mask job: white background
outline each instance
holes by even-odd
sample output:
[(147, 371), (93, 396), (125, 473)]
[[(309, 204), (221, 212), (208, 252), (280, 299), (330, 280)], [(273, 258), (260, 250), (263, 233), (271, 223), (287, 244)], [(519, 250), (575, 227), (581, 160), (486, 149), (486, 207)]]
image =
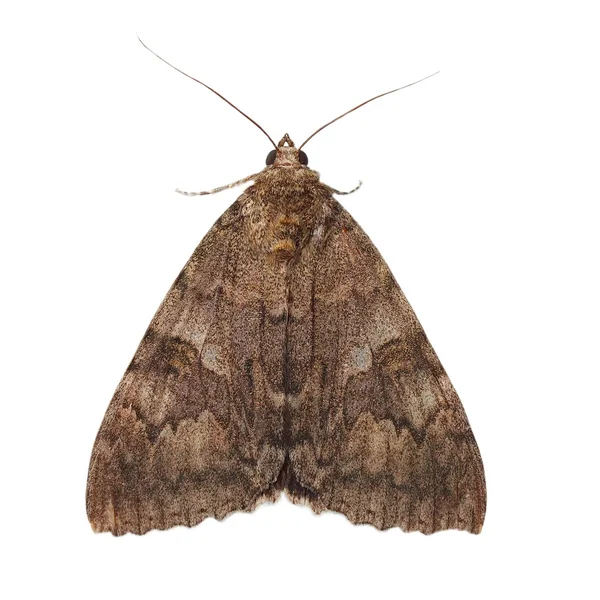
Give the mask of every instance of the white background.
[[(600, 101), (597, 3), (540, 1), (356, 2), (72, 2), (5, 2), (0, 15), (2, 75), (1, 145), (2, 367), (2, 596), (6, 598), (598, 598), (598, 593), (598, 342), (598, 237)], [(298, 144), (325, 122), (371, 96), (441, 70), (437, 77), (369, 105), (327, 129), (305, 147), (311, 164), (331, 186), (347, 190), (363, 179), (361, 192), (342, 200), (384, 254), (459, 392), (480, 446), (488, 479), (489, 509), (481, 536), (452, 531), (427, 536), (353, 526), (340, 514), (318, 516), (285, 501), (197, 527), (118, 538), (92, 534), (85, 515), (84, 494), (90, 449), (109, 399), (162, 297), (201, 237), (241, 190), (188, 199), (174, 193), (176, 187), (203, 191), (260, 170), (271, 145), (258, 130), (208, 91), (168, 68), (138, 44), (136, 32), (160, 55), (219, 90), (254, 118), (277, 140), (287, 131)]]

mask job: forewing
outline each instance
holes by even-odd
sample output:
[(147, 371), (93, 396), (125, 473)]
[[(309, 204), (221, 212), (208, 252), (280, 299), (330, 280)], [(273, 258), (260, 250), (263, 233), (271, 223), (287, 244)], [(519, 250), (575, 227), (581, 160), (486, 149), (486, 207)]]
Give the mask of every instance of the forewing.
[(111, 402), (95, 442), (90, 465), (87, 492), (87, 514), (95, 531), (143, 533), (151, 529), (164, 529), (177, 525), (193, 526), (207, 517), (222, 518), (234, 510), (252, 510), (261, 500), (276, 496), (273, 485), (283, 464), (281, 390), (283, 366), (264, 350), (282, 348), (273, 355), (283, 357), (284, 321), (273, 317), (284, 302), (284, 292), (271, 284), (268, 296), (261, 293), (261, 283), (274, 277), (247, 242), (239, 199), (210, 230), (174, 283), (150, 325)]
[(314, 238), (306, 263), (298, 265), (292, 291), (290, 339), (291, 370), (290, 462), (297, 482), (289, 488), (294, 499), (308, 501), (316, 511), (328, 509), (343, 513), (354, 523), (369, 523), (381, 529), (398, 526), (406, 531), (417, 530), (427, 533), (450, 528), (479, 532), (483, 524), (486, 501), (484, 474), (478, 447), (459, 399), (414, 313), (376, 248), (347, 212), (334, 202), (330, 221), (321, 240)]

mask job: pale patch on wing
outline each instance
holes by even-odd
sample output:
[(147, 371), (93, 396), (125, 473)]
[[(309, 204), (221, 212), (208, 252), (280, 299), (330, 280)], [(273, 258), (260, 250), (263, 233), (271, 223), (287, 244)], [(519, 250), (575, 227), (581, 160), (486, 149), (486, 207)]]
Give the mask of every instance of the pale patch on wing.
[(222, 467), (223, 458), (228, 456), (230, 443), (225, 431), (220, 427), (213, 414), (204, 410), (196, 421), (184, 421), (178, 425), (176, 437), (186, 446), (184, 455), (187, 459), (188, 470), (200, 472), (205, 469)]
[(371, 413), (362, 413), (347, 437), (346, 444), (341, 459), (343, 466), (341, 471), (349, 475), (354, 472), (360, 472), (374, 475), (384, 471), (387, 464), (389, 441), (392, 430), (386, 421), (377, 422)]
[(343, 385), (345, 385), (349, 378), (354, 376), (361, 372), (366, 372), (372, 367), (372, 353), (368, 343), (363, 346), (357, 346), (351, 349), (347, 355), (343, 363), (342, 380)]
[(267, 307), (267, 312), (270, 318), (274, 320), (280, 319), (284, 317), (287, 309), (285, 302), (279, 302), (276, 304), (272, 304)]
[(379, 309), (370, 322), (367, 332), (371, 346), (375, 350), (392, 340), (398, 338), (402, 333), (400, 328), (397, 323), (390, 319), (388, 313)]
[(179, 337), (183, 340), (188, 341), (198, 349), (202, 348), (212, 321), (211, 310), (199, 310), (197, 306), (194, 309), (190, 306), (182, 313), (174, 327), (171, 335)]
[(154, 459), (160, 467), (161, 473), (172, 481), (176, 481), (183, 471), (200, 473), (210, 469), (222, 468), (226, 466), (230, 448), (230, 444), (226, 432), (218, 423), (213, 414), (208, 411), (203, 411), (196, 420), (190, 419), (183, 420), (178, 424), (176, 434), (169, 423), (162, 431), (153, 453)]
[(440, 406), (441, 397), (439, 392), (436, 387), (432, 382), (431, 377), (426, 373), (419, 371), (410, 377), (403, 389), (402, 398), (402, 408), (405, 415), (417, 429), (422, 429), (431, 415), (437, 411)]
[(350, 366), (355, 368), (356, 372), (365, 371), (371, 368), (372, 362), (372, 355), (370, 349), (368, 345), (363, 346), (354, 348), (351, 353), (351, 359)]
[(223, 354), (222, 350), (218, 345), (208, 343), (204, 345), (201, 356), (202, 365), (206, 368), (220, 375), (227, 375), (228, 373), (226, 358)]
[[(276, 392), (272, 390), (268, 390), (268, 399), (270, 403), (274, 406), (278, 408), (284, 405), (286, 395), (282, 392)], [(293, 402), (296, 397), (290, 396), (288, 400)]]
[(429, 410), (437, 408), (439, 401), (439, 393), (437, 390), (437, 386), (432, 385), (431, 377), (421, 371), (419, 374), (420, 392), (420, 396), (421, 404), (424, 410)]

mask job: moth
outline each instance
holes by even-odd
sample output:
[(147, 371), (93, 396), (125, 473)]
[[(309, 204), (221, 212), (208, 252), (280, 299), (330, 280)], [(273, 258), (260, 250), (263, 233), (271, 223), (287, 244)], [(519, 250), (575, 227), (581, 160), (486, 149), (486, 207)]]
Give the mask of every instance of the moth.
[[(264, 501), (275, 501), (283, 490), (294, 503), (307, 504), (317, 513), (327, 510), (343, 513), (352, 523), (368, 523), (380, 529), (395, 527), (427, 534), (448, 528), (480, 533), (487, 504), (484, 471), (477, 444), (460, 401), (413, 311), (379, 252), (346, 210), (332, 197), (341, 193), (320, 181), (318, 173), (308, 167), (308, 156), (286, 134), (277, 145), (256, 122), (244, 113), (274, 144), (262, 171), (213, 192), (244, 183), (253, 182), (215, 223), (178, 276), (148, 328), (108, 408), (93, 447), (86, 496), (87, 513), (94, 531), (118, 535), (197, 524), (207, 518), (221, 519), (235, 511), (251, 511)], [(194, 79), (243, 112), (204, 83)]]

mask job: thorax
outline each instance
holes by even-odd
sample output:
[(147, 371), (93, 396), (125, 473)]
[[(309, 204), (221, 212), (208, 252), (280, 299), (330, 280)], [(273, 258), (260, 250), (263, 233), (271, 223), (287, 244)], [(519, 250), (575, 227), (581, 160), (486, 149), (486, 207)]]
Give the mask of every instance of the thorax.
[(264, 170), (256, 179), (254, 185), (247, 189), (242, 199), (244, 204), (243, 210), (249, 237), (259, 253), (276, 262), (286, 262), (299, 256), (316, 232), (322, 231), (331, 200), (329, 188), (320, 182), (318, 173), (307, 168), (297, 169), (280, 168)]

